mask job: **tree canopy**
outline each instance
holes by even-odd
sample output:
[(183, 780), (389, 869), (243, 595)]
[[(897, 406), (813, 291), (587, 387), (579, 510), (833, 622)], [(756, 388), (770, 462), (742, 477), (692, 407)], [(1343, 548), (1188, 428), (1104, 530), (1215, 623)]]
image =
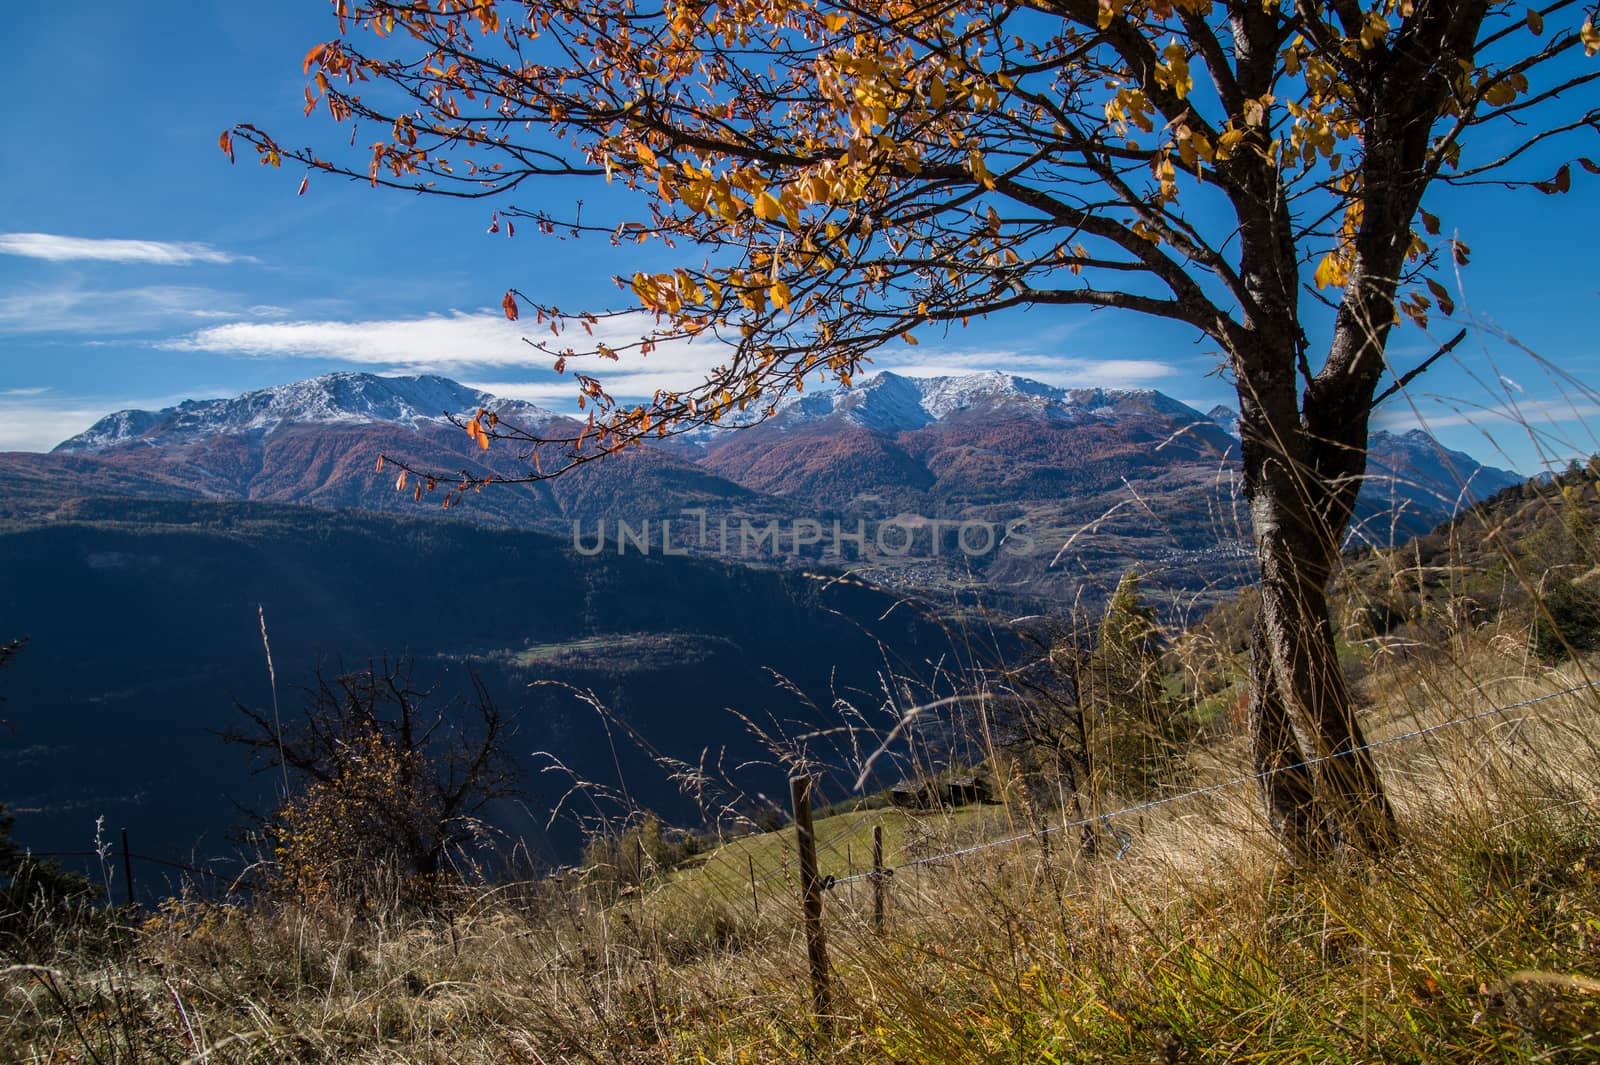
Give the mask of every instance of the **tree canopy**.
[[(1073, 0), (835, 3), (824, 0), (333, 0), (339, 33), (305, 55), (306, 107), (351, 128), (347, 147), (295, 148), (251, 125), (222, 134), (224, 152), (245, 141), (271, 166), (287, 160), (387, 187), (497, 201), (494, 226), (565, 230), (682, 249), (678, 267), (617, 278), (627, 296), (616, 308), (563, 312), (513, 283), (502, 298), (505, 315), (557, 333), (540, 342), (558, 370), (572, 372), (589, 420), (564, 438), (544, 441), (483, 411), (465, 427), (485, 449), (497, 437), (534, 444), (525, 479), (542, 479), (630, 444), (738, 413), (759, 413), (818, 377), (848, 384), (879, 347), (1013, 308), (1045, 305), (1119, 309), (1183, 323), (1214, 343), (1240, 398), (1244, 474), (1264, 592), (1255, 686), (1257, 753), (1275, 823), (1303, 849), (1339, 835), (1379, 846), (1391, 822), (1335, 661), (1324, 593), (1363, 475), (1370, 412), (1439, 355), (1391, 372), (1385, 353), (1394, 326), (1453, 314), (1449, 272), (1471, 256), (1458, 222), (1423, 202), (1430, 188), (1484, 183), (1556, 194), (1574, 187), (1574, 166), (1600, 173), (1563, 138), (1600, 127), (1591, 87), (1600, 40), (1594, 5), (1562, 0), (1533, 7), (1486, 0)], [(725, 342), (726, 358), (699, 386), (622, 404), (607, 392), (595, 362), (642, 356), (688, 336)], [(638, 193), (633, 218), (567, 217), (511, 202), (567, 175), (603, 179)], [(650, 323), (631, 344), (588, 343), (583, 329), (644, 310)], [(409, 470), (418, 495), (442, 483), (449, 503), (483, 476)], [(1331, 308), (1331, 327), (1308, 330), (1316, 300)]]
[[(1121, 307), (1184, 322), (1217, 341), (1231, 358), (1262, 330), (1304, 369), (1308, 388), (1348, 375), (1356, 354), (1339, 352), (1313, 367), (1297, 317), (1303, 278), (1382, 341), (1398, 311), (1421, 323), (1454, 307), (1438, 268), (1468, 259), (1468, 246), (1419, 203), (1429, 183), (1492, 182), (1567, 191), (1571, 165), (1547, 173), (1516, 170), (1542, 141), (1596, 123), (1596, 112), (1570, 98), (1597, 75), (1570, 57), (1600, 48), (1592, 14), (1568, 1), (1543, 6), (1398, 0), (1320, 5), (1224, 5), (1205, 0), (921, 4), (537, 2), (334, 2), (341, 34), (308, 52), (306, 105), (351, 126), (350, 153), (291, 148), (251, 125), (223, 134), (225, 151), (243, 138), (272, 166), (287, 158), (382, 185), (475, 198), (530, 193), (529, 180), (558, 175), (600, 176), (642, 192), (637, 218), (586, 220), (508, 204), (494, 222), (593, 232), (618, 241), (664, 240), (698, 249), (678, 269), (617, 279), (657, 323), (630, 346), (587, 345), (572, 332), (619, 308), (565, 314), (512, 286), (502, 306), (565, 333), (545, 345), (559, 368), (571, 370), (607, 444), (771, 402), (817, 373), (847, 383), (880, 344), (916, 341), (916, 330), (1030, 304)], [(729, 360), (700, 387), (618, 406), (583, 356), (609, 360), (702, 333), (730, 341)], [(1368, 294), (1374, 276), (1396, 292)]]

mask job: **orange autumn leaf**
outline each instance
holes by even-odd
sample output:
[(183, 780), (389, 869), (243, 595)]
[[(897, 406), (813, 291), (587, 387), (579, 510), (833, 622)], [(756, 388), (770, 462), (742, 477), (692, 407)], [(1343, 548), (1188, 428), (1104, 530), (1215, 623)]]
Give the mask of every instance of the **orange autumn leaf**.
[(317, 45), (308, 51), (303, 62), (303, 73), (308, 73), (312, 65), (320, 61), (327, 50), (327, 43)]
[(516, 321), (519, 317), (519, 308), (512, 292), (508, 290), (503, 299), (502, 304), (502, 308), (507, 319), (511, 321)]

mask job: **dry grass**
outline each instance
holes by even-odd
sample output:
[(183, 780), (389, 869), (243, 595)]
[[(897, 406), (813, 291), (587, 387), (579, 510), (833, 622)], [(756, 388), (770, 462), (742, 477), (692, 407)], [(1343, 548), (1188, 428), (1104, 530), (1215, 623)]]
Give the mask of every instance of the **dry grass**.
[[(1249, 786), (1213, 792), (1113, 824), (1131, 842), (1123, 858), (1084, 859), (1067, 833), (986, 851), (894, 877), (887, 934), (871, 930), (869, 883), (833, 891), (827, 911), (837, 1007), (828, 1036), (810, 1018), (785, 832), (739, 841), (646, 893), (606, 904), (574, 885), (507, 885), (458, 898), (449, 915), (424, 919), (279, 906), (176, 902), (109, 944), (64, 954), (47, 967), (7, 969), (0, 981), (0, 1058), (20, 1061), (405, 1062), (710, 1061), (1600, 1061), (1600, 834), (1600, 752), (1591, 738), (1600, 696), (1592, 693), (1553, 700), (1382, 748), (1382, 765), (1405, 821), (1406, 847), (1385, 865), (1292, 871), (1270, 850)], [(1460, 643), (1448, 660), (1390, 662), (1369, 676), (1375, 740), (1584, 681), (1582, 669), (1531, 670), (1492, 633)], [(890, 826), (890, 860), (1030, 824), (1033, 813), (997, 807), (919, 825), (900, 811), (865, 811), (819, 822), (826, 871), (842, 874), (845, 848), (862, 869), (872, 822)], [(1236, 741), (1210, 746), (1193, 769), (1198, 783), (1229, 779), (1243, 762)], [(748, 858), (770, 877), (751, 899)]]

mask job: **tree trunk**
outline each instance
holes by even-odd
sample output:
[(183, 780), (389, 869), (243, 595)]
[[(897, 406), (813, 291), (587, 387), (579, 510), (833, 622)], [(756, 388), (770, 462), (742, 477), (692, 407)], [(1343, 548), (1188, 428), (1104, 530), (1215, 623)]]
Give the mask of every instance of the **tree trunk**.
[(1313, 863), (1333, 851), (1333, 840), (1325, 820), (1318, 812), (1314, 782), (1310, 768), (1306, 766), (1278, 689), (1264, 626), (1258, 621), (1252, 640), (1251, 652), (1248, 730), (1252, 741), (1253, 767), (1258, 776), (1261, 795), (1273, 833), (1298, 860)]
[(1261, 611), (1252, 647), (1250, 723), (1256, 770), (1260, 773), (1269, 818), (1285, 847), (1300, 860), (1316, 860), (1342, 848), (1379, 855), (1396, 840), (1395, 821), (1365, 739), (1337, 656), (1326, 591), (1348, 521), (1348, 508), (1340, 503), (1349, 486), (1334, 482), (1295, 452), (1309, 451), (1297, 420), (1292, 428), (1273, 434), (1279, 445), (1264, 449), (1259, 426), (1246, 450), (1246, 485), (1260, 570)]

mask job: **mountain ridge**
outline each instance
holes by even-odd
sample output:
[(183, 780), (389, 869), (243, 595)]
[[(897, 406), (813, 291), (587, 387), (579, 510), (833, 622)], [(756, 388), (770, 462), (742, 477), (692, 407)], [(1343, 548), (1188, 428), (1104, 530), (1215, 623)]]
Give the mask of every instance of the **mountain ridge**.
[(419, 421), (448, 423), (449, 416), (469, 415), (480, 408), (513, 414), (531, 424), (543, 424), (562, 416), (525, 402), (495, 396), (438, 375), (384, 376), (361, 372), (342, 371), (227, 397), (201, 400), (190, 399), (158, 411), (126, 409), (107, 415), (83, 432), (58, 444), (50, 454), (86, 454), (132, 444), (159, 446), (178, 438), (230, 433), (271, 432), (288, 424), (413, 424)]
[[(494, 525), (604, 538), (606, 521), (662, 521), (697, 512), (701, 538), (708, 527), (735, 529), (689, 549), (723, 555), (742, 524), (865, 523), (871, 545), (853, 559), (864, 576), (906, 591), (979, 589), (1030, 596), (1035, 610), (1087, 587), (1108, 589), (1130, 565), (1144, 566), (1154, 582), (1179, 590), (1221, 591), (1252, 579), (1241, 552), (1249, 522), (1237, 490), (1238, 439), (1227, 407), (1204, 413), (1154, 389), (1062, 388), (1000, 371), (922, 379), (884, 371), (845, 387), (787, 398), (762, 422), (657, 441), (547, 481), (498, 485), (448, 514)], [(379, 453), (423, 469), (516, 481), (559, 460), (556, 448), (497, 444), (484, 452), (450, 417), (488, 408), (534, 431), (561, 426), (562, 415), (430, 375), (391, 377), (345, 371), (220, 400), (191, 401), (157, 412), (117, 411), (48, 454), (0, 454), (0, 517), (49, 511), (39, 497), (101, 495), (242, 500), (441, 515), (373, 470)], [(1464, 506), (1522, 478), (1443, 448), (1427, 434), (1376, 434), (1356, 535), (1385, 542), (1431, 529)], [(1038, 549), (1031, 556), (967, 555), (951, 540), (950, 525), (973, 522), (1027, 531)], [(908, 557), (876, 542), (875, 532), (904, 518), (917, 528), (918, 544)], [(805, 551), (769, 551), (763, 565), (804, 565)]]

